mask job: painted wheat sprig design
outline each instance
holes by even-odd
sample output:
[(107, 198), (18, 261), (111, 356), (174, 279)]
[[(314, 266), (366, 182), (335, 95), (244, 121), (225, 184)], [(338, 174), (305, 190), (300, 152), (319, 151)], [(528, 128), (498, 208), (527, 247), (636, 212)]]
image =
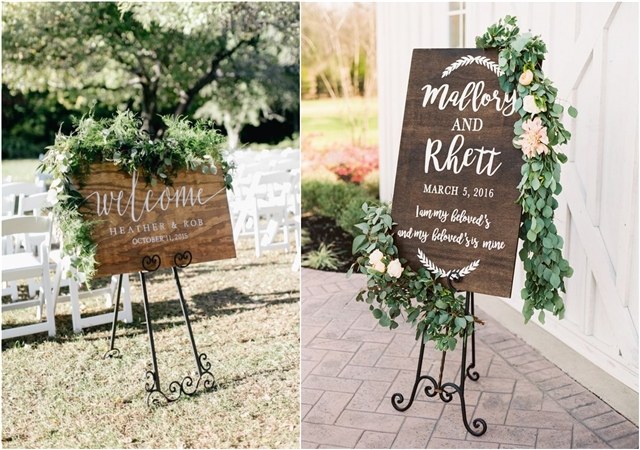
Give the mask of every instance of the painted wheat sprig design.
[(503, 73), (500, 69), (498, 64), (494, 62), (486, 56), (477, 56), (467, 55), (458, 59), (450, 65), (444, 70), (442, 74), (442, 78), (446, 77), (459, 68), (473, 63), (481, 65), (494, 72), (497, 76), (501, 76)]
[(417, 254), (420, 261), (436, 278), (441, 277), (449, 277), (451, 280), (458, 281), (478, 268), (480, 260), (473, 261), (468, 265), (460, 269), (456, 269), (445, 271), (439, 267), (434, 263), (419, 249)]
[(436, 265), (418, 248), (418, 257), (420, 261), (425, 267), (428, 270), (436, 277), (447, 276), (448, 273), (443, 270)]
[(476, 270), (480, 263), (480, 260), (476, 260), (471, 263), (463, 268), (449, 271), (448, 275), (452, 280), (457, 281), (461, 279), (473, 271)]

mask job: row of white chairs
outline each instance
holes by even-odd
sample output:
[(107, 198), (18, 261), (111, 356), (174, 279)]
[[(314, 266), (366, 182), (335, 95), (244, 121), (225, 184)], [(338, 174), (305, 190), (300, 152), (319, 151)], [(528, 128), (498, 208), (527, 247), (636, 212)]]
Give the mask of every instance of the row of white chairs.
[(266, 250), (290, 249), (292, 232), (295, 239), (296, 254), (292, 266), (293, 270), (299, 270), (300, 256), (299, 252), (301, 227), (300, 202), (300, 152), (296, 149), (284, 149), (286, 150), (248, 151), (237, 151), (231, 156), (236, 168), (234, 175), (233, 191), (229, 196), (235, 244), (245, 237), (252, 238), (257, 258)]
[[(56, 335), (55, 314), (57, 303), (70, 301), (73, 328), (74, 332), (81, 332), (85, 328), (111, 322), (113, 318), (113, 312), (83, 318), (81, 301), (90, 298), (105, 297), (105, 307), (111, 307), (116, 294), (117, 278), (113, 276), (108, 287), (86, 291), (73, 277), (65, 278), (70, 269), (53, 244), (56, 233), (52, 232), (53, 225), (51, 219), (43, 214), (43, 210), (48, 206), (46, 193), (39, 192), (29, 196), (28, 192), (38, 192), (35, 188), (23, 183), (19, 191), (15, 189), (17, 182), (7, 185), (3, 184), (2, 194), (3, 202), (2, 235), (2, 278), (3, 286), (2, 295), (10, 297), (7, 302), (2, 302), (2, 312), (27, 308), (35, 308), (35, 324), (2, 329), (2, 338), (11, 338), (45, 331), (51, 336)], [(118, 318), (129, 324), (133, 319), (130, 299), (128, 275), (123, 275), (121, 294), (123, 309)], [(19, 298), (18, 283), (26, 283), (26, 300)], [(68, 288), (68, 294), (60, 294), (63, 287)], [(45, 322), (42, 321), (42, 311), (45, 310)]]
[(3, 183), (2, 188), (2, 216), (21, 215), (24, 213), (20, 211), (20, 207), (24, 212), (24, 208), (29, 206), (24, 204), (26, 198), (34, 195), (38, 195), (46, 197), (45, 186), (34, 183), (20, 182), (15, 182), (13, 183)]

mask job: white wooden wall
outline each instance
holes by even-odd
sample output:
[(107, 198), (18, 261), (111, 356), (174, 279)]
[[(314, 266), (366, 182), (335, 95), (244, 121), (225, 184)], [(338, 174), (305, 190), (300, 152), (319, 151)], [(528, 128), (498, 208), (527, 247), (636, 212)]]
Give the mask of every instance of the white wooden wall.
[[(546, 41), (549, 53), (543, 69), (559, 89), (560, 96), (579, 110), (578, 119), (566, 121), (574, 137), (565, 151), (569, 156), (569, 163), (563, 166), (562, 183), (564, 188), (556, 218), (560, 232), (565, 238), (565, 254), (576, 271), (567, 284), (566, 315), (562, 321), (547, 317), (545, 329), (631, 388), (638, 390), (638, 63), (638, 3), (471, 3), (467, 2), (466, 47), (474, 47), (474, 37), (506, 14), (518, 16), (521, 29), (530, 29)], [(378, 4), (378, 44), (381, 198), (391, 200), (411, 52), (414, 47), (431, 48), (448, 47), (448, 3), (435, 4)], [(524, 277), (522, 266), (517, 265), (512, 298), (504, 300), (516, 309), (522, 308), (519, 293)]]

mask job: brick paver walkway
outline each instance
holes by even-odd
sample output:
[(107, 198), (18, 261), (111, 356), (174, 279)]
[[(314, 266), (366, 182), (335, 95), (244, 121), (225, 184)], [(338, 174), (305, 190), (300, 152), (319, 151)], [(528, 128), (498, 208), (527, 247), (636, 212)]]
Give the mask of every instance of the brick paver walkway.
[[(476, 304), (476, 314), (487, 322), (476, 333), (476, 362), (480, 380), (466, 382), (466, 398), (469, 417), (486, 419), (488, 430), (481, 438), (468, 434), (462, 423), (459, 403), (456, 397), (450, 405), (427, 397), (421, 388), (413, 406), (403, 414), (394, 410), (390, 402), (392, 393), (401, 392), (408, 398), (414, 381), (419, 349), (413, 329), (403, 325), (392, 331), (378, 326), (365, 303), (355, 302), (355, 295), (364, 284), (364, 276), (356, 275), (349, 279), (341, 274), (302, 269), (302, 448), (638, 448), (638, 427), (618, 413), (555, 366), (533, 349), (482, 312), (481, 305)], [(460, 351), (447, 354), (445, 381), (459, 382)], [(423, 370), (437, 378), (440, 353), (427, 347)]]

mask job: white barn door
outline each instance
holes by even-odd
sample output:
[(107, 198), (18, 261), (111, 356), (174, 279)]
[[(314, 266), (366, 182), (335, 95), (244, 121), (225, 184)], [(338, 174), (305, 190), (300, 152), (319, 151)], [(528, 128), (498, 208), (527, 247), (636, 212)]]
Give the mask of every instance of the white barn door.
[[(566, 119), (573, 137), (566, 151), (570, 162), (563, 166), (562, 183), (564, 188), (556, 215), (559, 231), (565, 238), (564, 252), (574, 268), (574, 276), (567, 281), (566, 317), (561, 321), (548, 317), (544, 328), (629, 387), (638, 390), (638, 76), (638, 3), (522, 3), (466, 3), (466, 47), (475, 47), (474, 38), (494, 22), (508, 14), (518, 16), (520, 28), (541, 35), (550, 50), (543, 69), (559, 89), (560, 96), (579, 110), (577, 120)], [(389, 201), (392, 193), (408, 64), (381, 68), (379, 91), (380, 100), (381, 196)], [(444, 43), (402, 38), (410, 27), (389, 17), (400, 14), (379, 10), (378, 61), (383, 66), (386, 57), (417, 47), (440, 47)], [(519, 294), (524, 278), (522, 266), (517, 265), (512, 298), (504, 300), (518, 311), (522, 305)], [(430, 10), (431, 6), (422, 4), (423, 12), (437, 17), (442, 24), (448, 20), (446, 13)], [(385, 123), (385, 116), (393, 113), (399, 124), (392, 119)], [(389, 42), (382, 40), (382, 29)]]
[[(565, 238), (565, 252), (575, 271), (567, 286), (565, 319), (561, 321), (548, 319), (545, 328), (584, 356), (633, 389), (638, 390), (638, 9), (638, 3), (494, 4), (489, 8), (476, 4), (468, 4), (468, 37), (474, 36), (482, 32), (486, 26), (507, 14), (517, 15), (521, 29), (540, 34), (547, 44), (550, 58), (543, 65), (546, 74), (554, 81), (562, 97), (578, 109), (579, 117), (569, 123), (573, 138), (566, 150), (570, 162), (563, 167), (562, 182), (564, 189), (557, 215), (560, 230)], [(519, 289), (514, 289), (514, 296), (508, 303), (520, 309)], [(523, 284), (523, 272), (518, 268), (515, 283), (516, 288)]]

